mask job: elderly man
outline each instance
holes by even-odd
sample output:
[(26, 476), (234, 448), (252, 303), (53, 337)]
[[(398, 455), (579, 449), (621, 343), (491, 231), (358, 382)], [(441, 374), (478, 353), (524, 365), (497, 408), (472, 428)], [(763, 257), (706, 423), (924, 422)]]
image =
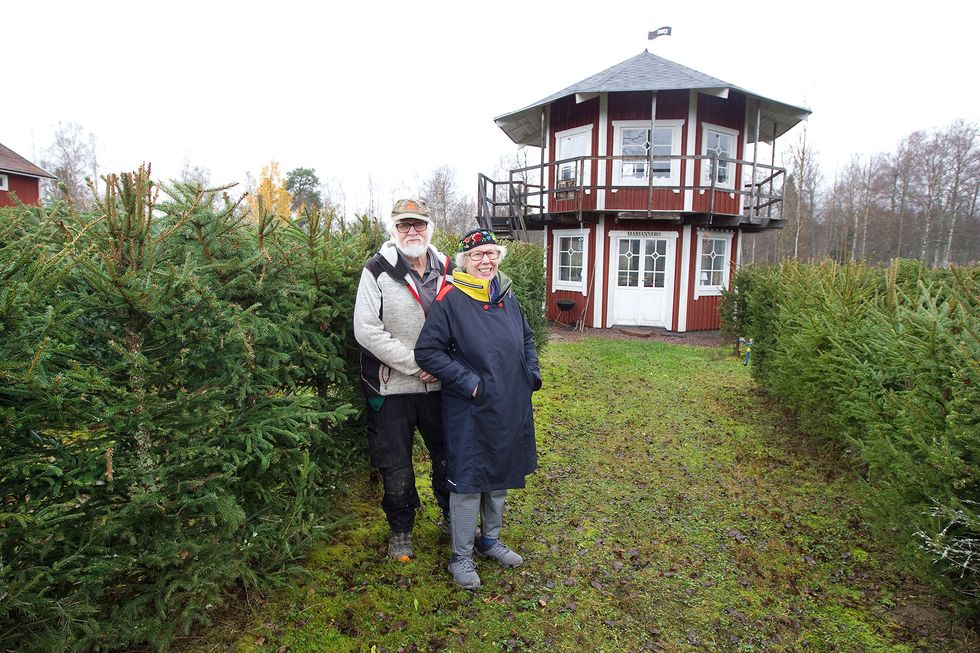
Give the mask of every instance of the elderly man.
[(449, 258), (431, 246), (432, 228), (428, 206), (420, 199), (406, 199), (396, 202), (390, 217), (383, 221), (391, 239), (367, 263), (362, 272), (354, 308), (354, 335), (361, 348), (362, 385), (367, 399), (368, 433), (371, 462), (381, 473), (384, 489), (382, 504), (390, 527), (387, 555), (396, 560), (409, 562), (414, 554), (411, 535), (420, 501), (416, 490), (412, 456), (414, 432), (418, 426), (432, 461), (432, 489), (443, 513), (444, 527), (448, 529), (449, 494), (446, 488), (446, 463), (439, 382), (436, 378), (421, 370), (415, 359), (414, 348), (428, 311), (436, 295), (447, 282), (447, 276), (455, 266)]

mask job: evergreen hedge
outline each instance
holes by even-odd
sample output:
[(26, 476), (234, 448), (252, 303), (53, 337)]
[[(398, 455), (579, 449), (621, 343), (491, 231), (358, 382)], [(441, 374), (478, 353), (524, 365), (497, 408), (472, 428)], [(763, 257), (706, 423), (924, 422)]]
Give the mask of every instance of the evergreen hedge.
[[(285, 222), (267, 211), (260, 196), (251, 211), (221, 193), (182, 185), (160, 186), (144, 171), (106, 178), (106, 194), (89, 214), (65, 206), (0, 208), (0, 650), (111, 650), (146, 642), (161, 650), (220, 605), (234, 586), (251, 587), (273, 581), (320, 531), (341, 471), (366, 463), (356, 347), (351, 334), (353, 303), (362, 266), (386, 237), (374, 221), (362, 218), (351, 224), (313, 213), (298, 223)], [(542, 344), (544, 279), (540, 247), (514, 242), (504, 266)]]
[(963, 596), (980, 596), (980, 318), (980, 266), (930, 271), (914, 261), (897, 261), (886, 270), (859, 265), (784, 263), (776, 267), (747, 266), (737, 273), (734, 291), (723, 300), (723, 328), (730, 334), (753, 338), (751, 370), (768, 391), (795, 411), (802, 428), (841, 443), (861, 461), (875, 499), (872, 503), (882, 533), (897, 534), (921, 560), (929, 560)]
[(106, 179), (108, 191), (91, 214), (62, 205), (47, 208), (18, 206), (0, 212), (0, 650), (108, 650), (146, 641), (161, 649), (211, 611), (235, 584), (253, 585), (296, 559), (326, 513), (337, 475), (352, 456), (363, 459), (357, 422), (356, 358), (350, 333), (353, 298), (361, 267), (383, 238), (373, 221), (342, 225), (317, 217), (302, 228), (238, 206), (220, 194), (184, 186), (161, 188), (143, 171)]

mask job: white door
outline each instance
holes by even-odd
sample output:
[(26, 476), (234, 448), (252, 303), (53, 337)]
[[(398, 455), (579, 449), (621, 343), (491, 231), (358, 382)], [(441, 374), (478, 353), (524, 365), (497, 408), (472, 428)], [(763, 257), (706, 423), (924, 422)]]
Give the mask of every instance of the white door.
[(670, 327), (672, 318), (674, 254), (676, 235), (662, 236), (653, 231), (653, 235), (622, 235), (614, 238), (615, 276), (610, 280), (611, 290), (613, 324), (624, 325)]

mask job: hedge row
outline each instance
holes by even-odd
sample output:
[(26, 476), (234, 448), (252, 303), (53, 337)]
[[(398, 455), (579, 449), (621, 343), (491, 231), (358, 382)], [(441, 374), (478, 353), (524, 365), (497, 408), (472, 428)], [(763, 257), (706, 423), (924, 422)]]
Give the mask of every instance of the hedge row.
[(856, 455), (865, 467), (882, 533), (897, 533), (920, 560), (928, 560), (960, 591), (975, 598), (980, 590), (980, 405), (980, 266), (930, 271), (913, 261), (900, 261), (885, 270), (859, 265), (784, 263), (777, 267), (748, 266), (737, 274), (734, 292), (727, 295), (723, 304), (723, 326), (730, 334), (752, 338), (752, 370), (769, 392), (793, 409), (805, 431), (834, 439)]
[(107, 191), (94, 212), (79, 214), (70, 207), (14, 207), (0, 211), (0, 650), (106, 650), (146, 642), (163, 649), (195, 622), (203, 622), (234, 586), (266, 583), (300, 556), (304, 545), (319, 532), (341, 471), (364, 462), (355, 348), (350, 333), (353, 300), (362, 265), (384, 237), (373, 220), (346, 224), (312, 218), (303, 227), (248, 210), (224, 196), (184, 186), (160, 187), (142, 172), (107, 179)]

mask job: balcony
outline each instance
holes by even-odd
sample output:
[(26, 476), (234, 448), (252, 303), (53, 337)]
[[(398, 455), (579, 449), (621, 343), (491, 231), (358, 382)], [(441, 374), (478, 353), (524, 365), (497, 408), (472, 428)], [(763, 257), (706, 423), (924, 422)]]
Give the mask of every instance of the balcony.
[(782, 200), (786, 169), (761, 163), (706, 155), (657, 156), (652, 158), (619, 155), (615, 156), (583, 156), (511, 170), (507, 181), (496, 181), (479, 174), (477, 221), (481, 226), (521, 238), (524, 232), (552, 223), (593, 221), (600, 215), (611, 215), (618, 219), (652, 219), (722, 226), (738, 226), (750, 231), (781, 228), (784, 224), (779, 206)]

